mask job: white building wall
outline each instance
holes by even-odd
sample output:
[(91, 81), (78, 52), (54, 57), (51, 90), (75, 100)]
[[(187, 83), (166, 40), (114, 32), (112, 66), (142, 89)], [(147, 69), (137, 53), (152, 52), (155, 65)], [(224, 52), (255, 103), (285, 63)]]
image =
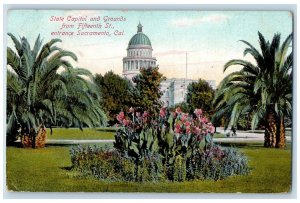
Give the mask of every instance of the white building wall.
[[(161, 89), (160, 89), (163, 93), (161, 100), (162, 101), (164, 106), (175, 106), (175, 105), (186, 101), (187, 88), (189, 84), (193, 82), (197, 82), (199, 80), (195, 80), (187, 79), (187, 80), (180, 78), (173, 78), (171, 79), (166, 79), (168, 80), (162, 82), (161, 85)], [(215, 90), (215, 81), (213, 80), (207, 80), (207, 81)]]

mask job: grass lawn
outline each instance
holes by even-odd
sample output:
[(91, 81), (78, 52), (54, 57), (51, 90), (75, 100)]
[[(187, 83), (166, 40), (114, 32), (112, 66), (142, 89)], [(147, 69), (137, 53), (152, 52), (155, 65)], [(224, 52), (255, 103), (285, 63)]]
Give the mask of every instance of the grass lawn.
[(110, 139), (114, 139), (114, 135), (117, 129), (115, 128), (84, 128), (83, 131), (82, 131), (77, 128), (53, 128), (52, 134), (51, 136), (50, 129), (47, 129), (47, 139), (51, 140), (52, 139), (56, 139), (81, 140), (89, 140)]
[(75, 191), (98, 192), (201, 192), (199, 193), (209, 192), (232, 193), (230, 192), (258, 193), (289, 192), (291, 185), (291, 152), (290, 147), (286, 150), (271, 149), (263, 148), (260, 144), (250, 143), (236, 146), (247, 155), (250, 161), (251, 173), (245, 176), (234, 176), (221, 181), (195, 181), (176, 183), (167, 182), (161, 183), (133, 183), (117, 182), (111, 183), (100, 181), (90, 178), (81, 178), (73, 172), (67, 169), (71, 166), (68, 146), (59, 147), (57, 146), (49, 146), (43, 149), (27, 149), (12, 147), (7, 147), (7, 186), (8, 190), (17, 191), (37, 191), (41, 192), (46, 191), (59, 192)]

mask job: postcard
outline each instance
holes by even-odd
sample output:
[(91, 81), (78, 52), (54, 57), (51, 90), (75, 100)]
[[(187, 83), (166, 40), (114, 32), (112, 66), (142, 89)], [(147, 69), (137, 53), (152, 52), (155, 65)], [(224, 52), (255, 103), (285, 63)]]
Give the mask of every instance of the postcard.
[(56, 192), (195, 193), (290, 193), (292, 186), (292, 130), (293, 44), (293, 11), (234, 10), (135, 10), (131, 9), (115, 10), (83, 10), (11, 9), (7, 11), (6, 56), (6, 187), (8, 192)]

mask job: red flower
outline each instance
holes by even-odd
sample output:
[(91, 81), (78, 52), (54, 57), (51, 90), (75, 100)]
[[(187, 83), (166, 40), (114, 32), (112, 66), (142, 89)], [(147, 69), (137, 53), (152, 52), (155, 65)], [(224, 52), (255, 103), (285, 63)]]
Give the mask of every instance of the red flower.
[(167, 109), (164, 108), (160, 109), (160, 115), (161, 117), (165, 117), (166, 115), (166, 110)]
[(188, 114), (182, 114), (181, 117), (181, 121), (183, 121), (183, 122), (188, 118)]
[(200, 134), (200, 130), (199, 127), (197, 127), (193, 126), (192, 129), (192, 133), (196, 135)]
[(190, 121), (186, 121), (185, 124), (186, 127), (191, 126), (191, 122)]
[(128, 126), (130, 123), (130, 121), (125, 119), (123, 119), (123, 122), (124, 126)]
[(190, 126), (186, 126), (186, 134), (190, 134), (191, 133), (191, 129)]
[(202, 114), (202, 109), (195, 109), (194, 112), (197, 116), (201, 116)]
[(209, 120), (205, 117), (201, 117), (203, 118), (200, 118), (200, 121), (203, 123), (207, 123), (208, 121)]
[(143, 118), (145, 118), (149, 117), (149, 113), (146, 111), (144, 111), (143, 116)]
[(212, 125), (211, 124), (208, 128), (208, 132), (212, 134), (215, 132), (215, 127)]
[(182, 129), (181, 131), (181, 127), (179, 123), (178, 122), (175, 126), (175, 133), (179, 133), (177, 134), (181, 133)]
[(122, 122), (122, 121), (125, 117), (124, 112), (120, 112), (117, 116), (117, 120), (120, 122)]
[(175, 111), (176, 111), (177, 114), (181, 113), (183, 111), (179, 108), (181, 107), (177, 107)]

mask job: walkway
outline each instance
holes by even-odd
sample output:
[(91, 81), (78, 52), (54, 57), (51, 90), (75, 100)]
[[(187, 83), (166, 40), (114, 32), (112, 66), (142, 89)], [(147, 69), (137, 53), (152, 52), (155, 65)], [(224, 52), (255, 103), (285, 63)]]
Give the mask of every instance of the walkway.
[[(237, 135), (232, 137), (218, 138), (213, 138), (214, 143), (215, 142), (263, 142), (264, 140), (264, 131), (259, 130), (253, 131), (239, 131), (239, 129), (236, 133)], [(111, 143), (115, 140), (110, 139), (104, 140), (68, 140), (62, 139), (60, 140), (47, 140), (46, 144), (63, 144), (61, 145), (67, 144), (65, 145), (71, 144), (69, 145), (76, 144), (87, 144), (106, 143)], [(223, 130), (225, 129), (217, 127), (217, 132), (224, 134), (226, 134), (231, 131), (227, 130), (225, 131)], [(286, 136), (287, 141), (291, 141), (291, 136)]]
[[(264, 130), (260, 130), (250, 131), (252, 130), (245, 131), (237, 130), (236, 132), (236, 136), (223, 138), (213, 138), (214, 142), (263, 142), (264, 140)], [(226, 135), (226, 134), (230, 132), (230, 130), (228, 130), (224, 131), (224, 128), (218, 127), (217, 130), (217, 132), (221, 133)], [(287, 141), (291, 141), (291, 136), (287, 136), (286, 139)]]

